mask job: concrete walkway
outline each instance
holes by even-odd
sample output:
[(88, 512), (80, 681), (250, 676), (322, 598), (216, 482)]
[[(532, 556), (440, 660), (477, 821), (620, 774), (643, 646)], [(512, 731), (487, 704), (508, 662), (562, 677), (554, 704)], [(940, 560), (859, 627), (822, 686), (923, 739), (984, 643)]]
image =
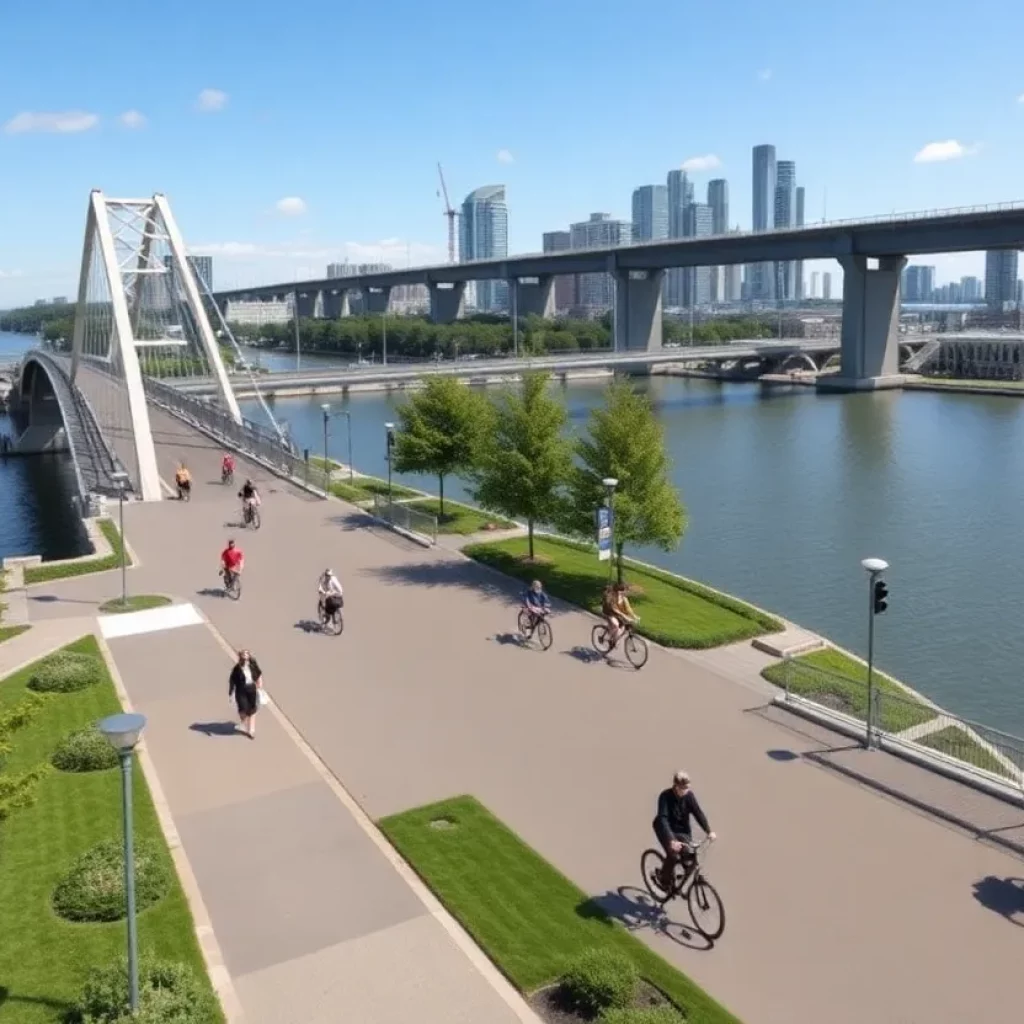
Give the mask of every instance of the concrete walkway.
[[(995, 1022), (1015, 1019), (1024, 941), (1021, 861), (984, 840), (1021, 831), (1024, 813), (971, 792), (972, 832), (906, 809), (965, 798), (966, 790), (879, 753), (853, 750), (834, 736), (766, 709), (754, 659), (739, 650), (691, 655), (655, 650), (642, 673), (588, 657), (591, 617), (560, 607), (553, 648), (543, 655), (512, 642), (518, 586), (442, 547), (427, 551), (382, 529), (366, 528), (366, 516), (341, 503), (311, 500), (255, 468), (252, 475), (266, 482), (263, 530), (250, 534), (226, 525), (237, 518), (236, 500), (216, 483), (219, 455), (208, 443), (155, 413), (164, 476), (186, 449), (197, 485), (193, 502), (130, 507), (126, 529), (142, 564), (128, 578), (134, 592), (168, 592), (196, 604), (232, 645), (249, 645), (266, 669), (276, 705), (367, 813), (375, 817), (460, 793), (473, 793), (558, 867), (636, 929), (641, 937), (751, 1024), (859, 1024), (864, 1021), (958, 1024), (973, 1017)], [(674, 769), (688, 768), (719, 837), (709, 868), (730, 913), (726, 935), (710, 952), (683, 929), (684, 910), (669, 908), (677, 924), (651, 928), (638, 871), (639, 854), (650, 843), (654, 800)], [(212, 769), (230, 773), (235, 757), (276, 757), (267, 715), (255, 744), (236, 737), (192, 735), (191, 722), (227, 718), (225, 663), (217, 670), (208, 652), (194, 674), (214, 679), (209, 696), (180, 671), (182, 698), (151, 695), (181, 746), (208, 744)], [(98, 577), (51, 585), (28, 599), (34, 617), (68, 615), (115, 592), (117, 582)], [(308, 633), (300, 625), (314, 615), (316, 576), (330, 564), (346, 583), (346, 631), (339, 639)], [(216, 592), (216, 554), (229, 534), (237, 537), (248, 559), (242, 600), (225, 601)], [(283, 844), (263, 827), (282, 792), (306, 793), (309, 783), (296, 777), (270, 793), (254, 768), (252, 843)], [(241, 946), (240, 976), (256, 984), (268, 966)], [(283, 928), (307, 935), (297, 911), (277, 905)], [(306, 956), (307, 938), (281, 939), (280, 955)], [(342, 850), (341, 826), (328, 825), (324, 842)], [(323, 931), (324, 949), (333, 950), (345, 937)], [(134, 667), (124, 666), (129, 691), (144, 656)], [(197, 798), (192, 814), (217, 819)], [(901, 791), (914, 790), (913, 802), (891, 799)]]

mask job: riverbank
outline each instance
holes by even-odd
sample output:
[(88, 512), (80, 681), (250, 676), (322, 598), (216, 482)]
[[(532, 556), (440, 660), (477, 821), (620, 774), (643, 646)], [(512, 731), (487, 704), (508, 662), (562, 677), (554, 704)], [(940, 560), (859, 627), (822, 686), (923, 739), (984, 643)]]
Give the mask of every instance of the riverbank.
[(933, 378), (925, 377), (915, 378), (909, 377), (904, 380), (903, 389), (913, 391), (947, 392), (991, 396), (1024, 397), (1024, 381), (1011, 381)]

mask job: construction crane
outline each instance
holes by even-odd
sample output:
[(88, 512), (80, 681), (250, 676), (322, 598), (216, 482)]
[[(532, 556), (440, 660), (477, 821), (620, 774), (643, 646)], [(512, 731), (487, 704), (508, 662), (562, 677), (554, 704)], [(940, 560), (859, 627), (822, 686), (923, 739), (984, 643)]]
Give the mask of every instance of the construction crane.
[(444, 214), (448, 221), (448, 255), (450, 263), (456, 263), (456, 224), (457, 212), (451, 205), (441, 165), (438, 161), (438, 170), (441, 187), (437, 194), (439, 198), (443, 198)]

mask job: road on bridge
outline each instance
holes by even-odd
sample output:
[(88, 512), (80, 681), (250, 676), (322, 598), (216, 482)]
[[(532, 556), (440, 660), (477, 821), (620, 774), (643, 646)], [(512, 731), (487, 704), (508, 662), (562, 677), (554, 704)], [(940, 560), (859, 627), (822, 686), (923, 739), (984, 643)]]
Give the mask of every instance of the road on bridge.
[[(637, 935), (698, 981), (749, 1024), (953, 1024), (1018, 1020), (1024, 932), (1012, 918), (1019, 908), (1021, 861), (814, 764), (804, 756), (823, 749), (820, 736), (778, 724), (755, 710), (766, 697), (710, 671), (702, 657), (656, 650), (641, 674), (585, 659), (592, 619), (580, 611), (558, 607), (552, 650), (539, 654), (507, 641), (515, 627), (517, 586), (443, 548), (426, 551), (375, 527), (350, 505), (314, 499), (253, 466), (264, 496), (264, 526), (257, 534), (237, 531), (238, 499), (218, 482), (219, 453), (210, 442), (158, 410), (151, 410), (162, 476), (169, 479), (179, 458), (189, 462), (195, 482), (193, 502), (133, 505), (126, 510), (127, 534), (142, 563), (128, 578), (134, 592), (165, 592), (196, 603), (233, 646), (251, 646), (266, 670), (275, 702), (373, 818), (457, 794), (472, 793), (590, 894), (605, 895), (612, 912), (638, 915), (639, 855), (650, 844), (656, 795), (677, 768), (687, 769), (720, 837), (709, 866), (730, 913), (727, 934), (710, 952), (677, 928), (661, 932), (638, 926)], [(346, 631), (337, 639), (304, 632), (298, 624), (315, 616), (317, 575), (328, 565), (339, 572), (346, 588)], [(50, 585), (34, 607), (36, 617), (81, 613), (82, 603), (119, 585), (111, 576)], [(237, 604), (203, 592), (216, 586), (217, 555), (228, 535), (237, 536), (247, 555), (244, 593)], [(224, 679), (216, 678), (195, 717), (223, 715)], [(992, 804), (990, 827), (1009, 819), (1021, 835), (1021, 813)], [(259, 759), (260, 739), (245, 751)]]

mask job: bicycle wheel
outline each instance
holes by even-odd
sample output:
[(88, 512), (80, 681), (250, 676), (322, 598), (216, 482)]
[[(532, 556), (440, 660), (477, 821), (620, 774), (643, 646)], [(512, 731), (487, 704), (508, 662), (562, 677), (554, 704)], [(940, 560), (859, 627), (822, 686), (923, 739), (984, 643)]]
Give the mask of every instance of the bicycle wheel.
[(543, 619), (538, 622), (536, 629), (537, 638), (541, 648), (546, 651), (551, 647), (553, 640), (553, 633), (550, 623)]
[(598, 624), (593, 627), (592, 632), (592, 645), (600, 654), (606, 654), (610, 652), (612, 646), (610, 641), (608, 629), (605, 624)]
[(671, 897), (673, 892), (664, 890), (661, 880), (665, 858), (661, 852), (652, 848), (645, 851), (641, 859), (641, 872), (647, 892), (656, 903), (664, 905)]
[[(725, 926), (725, 909), (720, 897), (714, 887), (702, 876), (698, 876), (689, 889), (687, 900), (691, 917), (698, 931), (707, 939), (713, 942), (723, 934)], [(704, 919), (709, 923), (701, 923)]]
[(241, 585), (240, 576), (233, 574), (226, 584), (226, 594), (232, 599), (237, 601), (240, 597), (241, 593)]
[(638, 670), (643, 667), (648, 659), (649, 653), (648, 645), (644, 639), (631, 632), (626, 638), (624, 644), (624, 650), (627, 658), (634, 668)]
[(342, 634), (344, 628), (343, 613), (339, 608), (330, 618), (328, 625), (328, 629), (331, 634), (337, 636)]
[(532, 617), (529, 612), (524, 609), (519, 612), (517, 623), (518, 630), (523, 639), (527, 640), (531, 637), (533, 630), (533, 624)]
[(259, 530), (261, 525), (261, 518), (259, 510), (253, 507), (250, 517), (250, 523), (254, 530)]

